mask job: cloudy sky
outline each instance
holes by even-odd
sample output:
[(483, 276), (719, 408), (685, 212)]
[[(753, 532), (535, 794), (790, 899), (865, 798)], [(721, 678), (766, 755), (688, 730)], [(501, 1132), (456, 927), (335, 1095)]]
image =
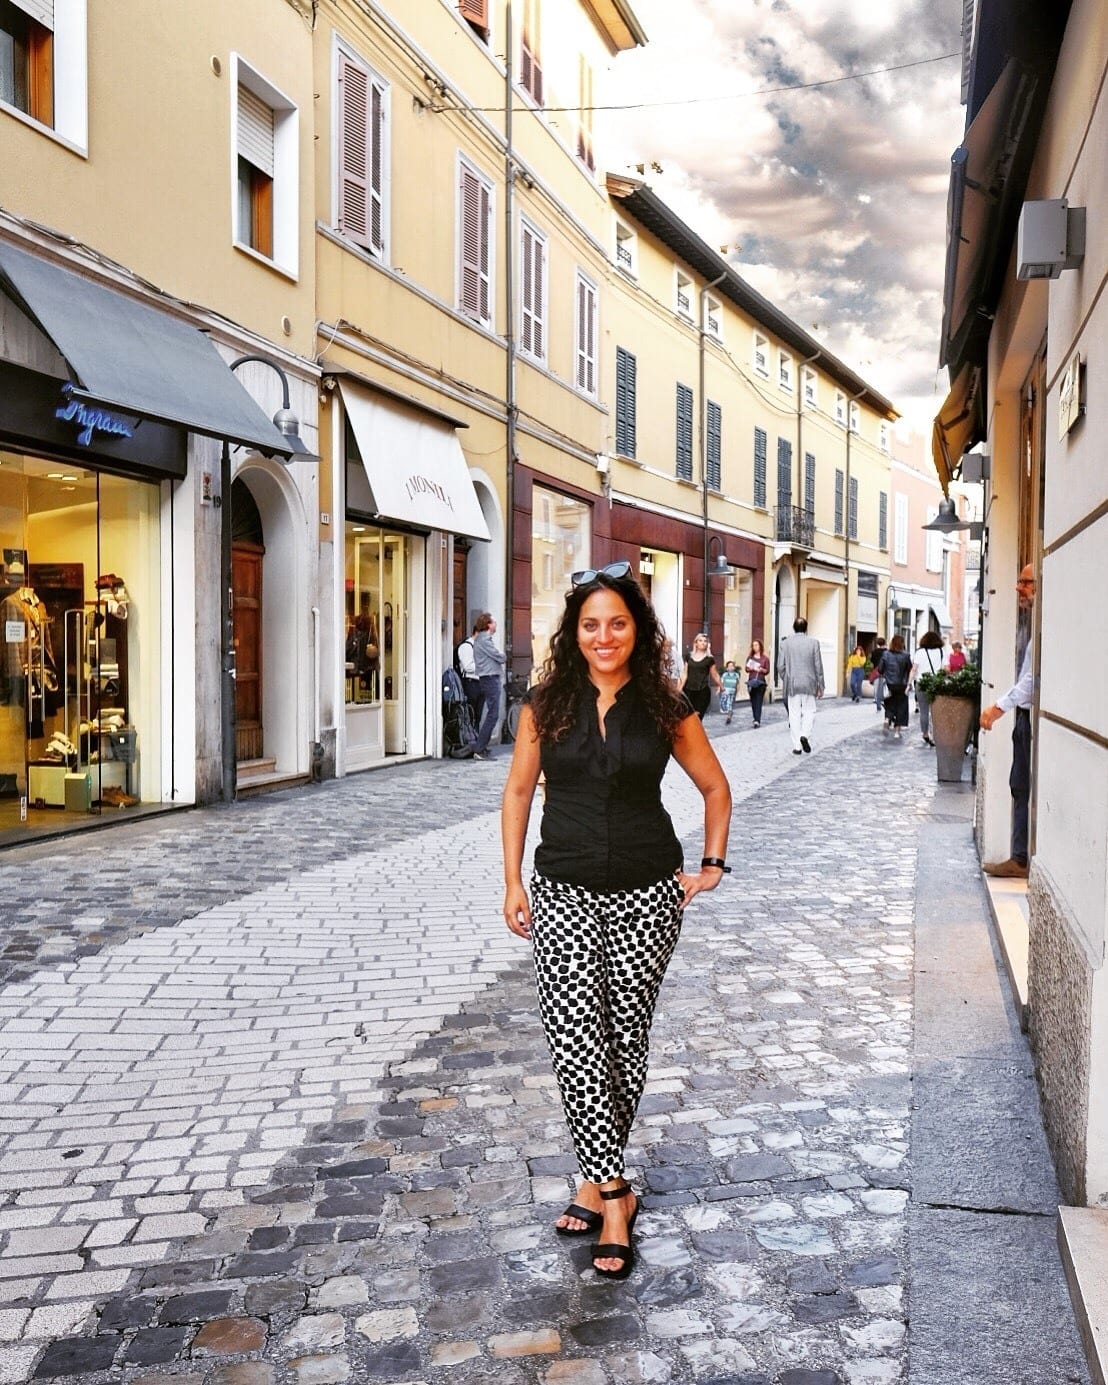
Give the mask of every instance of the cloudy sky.
[(631, 0), (650, 41), (647, 48), (618, 56), (607, 78), (606, 101), (657, 104), (607, 114), (609, 165), (617, 172), (644, 161), (649, 185), (713, 246), (724, 247), (739, 273), (887, 396), (916, 428), (927, 430), (947, 390), (946, 374), (937, 372), (949, 159), (964, 130), (964, 109), (959, 103), (960, 62), (954, 58), (812, 89), (758, 95), (766, 89), (814, 82), (960, 52), (960, 0)]

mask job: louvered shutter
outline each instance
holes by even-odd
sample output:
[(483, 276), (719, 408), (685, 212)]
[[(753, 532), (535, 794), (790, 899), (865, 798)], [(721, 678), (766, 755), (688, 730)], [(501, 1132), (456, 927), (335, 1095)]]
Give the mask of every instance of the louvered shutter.
[(834, 517), (834, 532), (839, 535), (843, 534), (844, 505), (844, 472), (840, 469), (836, 469), (835, 476)]
[(690, 388), (679, 383), (676, 388), (676, 473), (679, 478), (692, 481), (693, 477), (692, 452), (693, 412), (693, 392)]
[(707, 407), (706, 461), (707, 483), (709, 488), (717, 491), (721, 489), (721, 435), (722, 421), (721, 406), (709, 400)]
[(852, 539), (858, 539), (858, 481), (856, 477), (851, 477), (849, 482), (848, 505), (848, 536)]
[(764, 429), (755, 427), (754, 435), (754, 503), (757, 507), (765, 508), (767, 497), (767, 435)]
[(882, 492), (879, 496), (879, 548), (885, 551), (888, 547), (888, 493)]
[(621, 348), (617, 347), (616, 360), (616, 451), (625, 457), (634, 458), (636, 446), (636, 378), (637, 364), (635, 356)]
[(596, 393), (596, 293), (594, 287), (582, 277), (577, 278), (577, 323), (576, 384), (578, 388), (590, 394)]
[(340, 232), (361, 245), (371, 245), (367, 140), (368, 132), (369, 76), (364, 70), (340, 54), (338, 79), (339, 99), (339, 199), (338, 228)]
[(15, 7), (20, 10), (41, 26), (53, 32), (55, 26), (54, 21), (54, 0), (13, 0)]
[(488, 323), (490, 318), (489, 243), (490, 198), (487, 186), (468, 168), (461, 169), (461, 259), (460, 270), (462, 311), (482, 323)]
[(806, 453), (805, 458), (805, 509), (810, 518), (814, 521), (815, 511), (815, 480), (816, 460), (814, 454)]
[(545, 243), (542, 237), (524, 222), (521, 227), (521, 349), (539, 359), (543, 358), (545, 347), (543, 314)]
[(792, 446), (790, 441), (779, 436), (777, 454), (777, 505), (783, 511), (788, 510), (792, 504), (791, 484), (792, 480)]
[(371, 87), (369, 136), (370, 142), (369, 179), (371, 248), (380, 254), (384, 249), (384, 152), (385, 124), (384, 91), (378, 84), (373, 83)]
[(238, 91), (238, 153), (252, 166), (272, 179), (274, 172), (274, 112), (263, 100), (247, 87), (240, 85)]
[(467, 21), (484, 30), (488, 30), (488, 0), (459, 0), (458, 7), (459, 12)]

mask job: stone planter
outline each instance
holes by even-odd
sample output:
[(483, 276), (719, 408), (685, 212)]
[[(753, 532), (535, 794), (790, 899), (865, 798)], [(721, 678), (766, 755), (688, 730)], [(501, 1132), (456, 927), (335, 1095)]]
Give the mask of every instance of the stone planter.
[(937, 749), (937, 777), (940, 782), (961, 782), (966, 748), (970, 741), (977, 714), (977, 699), (968, 697), (938, 696), (931, 703), (931, 733)]

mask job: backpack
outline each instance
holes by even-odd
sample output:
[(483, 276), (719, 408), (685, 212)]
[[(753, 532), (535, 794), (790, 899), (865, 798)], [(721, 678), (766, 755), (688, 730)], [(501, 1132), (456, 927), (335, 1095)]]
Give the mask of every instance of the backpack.
[(444, 670), (442, 677), (442, 700), (444, 704), (449, 705), (466, 701), (464, 689), (460, 673), (454, 668)]
[(468, 675), (462, 665), (459, 655), (459, 651), (462, 645), (468, 645), (472, 653), (473, 649), (472, 635), (463, 640), (454, 648), (453, 659), (453, 669), (463, 681), (466, 677), (473, 677), (476, 675)]

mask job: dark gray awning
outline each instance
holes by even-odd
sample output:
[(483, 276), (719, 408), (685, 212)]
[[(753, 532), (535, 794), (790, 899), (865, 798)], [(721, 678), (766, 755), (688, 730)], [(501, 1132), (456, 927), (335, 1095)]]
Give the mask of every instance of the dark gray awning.
[(178, 425), (197, 433), (237, 443), (271, 455), (291, 456), (288, 442), (235, 377), (211, 341), (200, 330), (164, 312), (16, 248), (0, 242), (0, 290), (7, 292), (55, 345), (72, 371), (73, 395), (133, 416)]

